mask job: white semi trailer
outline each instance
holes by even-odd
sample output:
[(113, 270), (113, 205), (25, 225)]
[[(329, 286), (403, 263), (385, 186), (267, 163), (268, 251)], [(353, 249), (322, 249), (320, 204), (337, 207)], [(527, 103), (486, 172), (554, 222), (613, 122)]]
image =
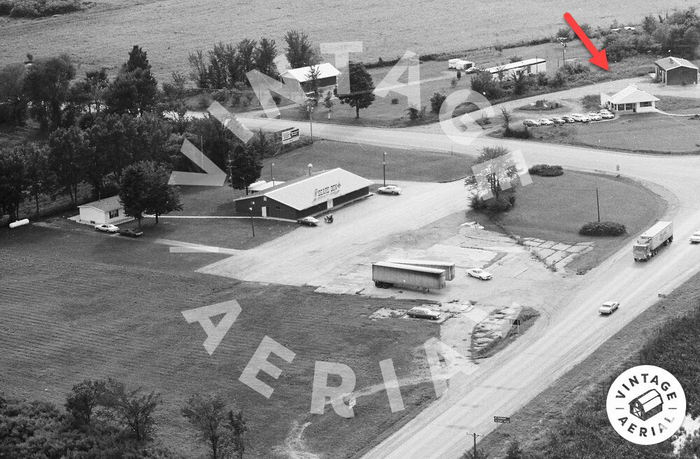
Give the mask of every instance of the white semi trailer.
[(646, 261), (657, 254), (660, 247), (670, 244), (673, 240), (673, 226), (671, 221), (659, 221), (641, 235), (640, 235), (633, 247), (633, 255), (635, 261)]
[(445, 281), (452, 281), (455, 277), (455, 263), (439, 261), (427, 260), (415, 260), (395, 259), (391, 259), (387, 262), (396, 264), (409, 265), (439, 269), (445, 270)]
[(440, 269), (386, 262), (376, 262), (372, 264), (372, 279), (377, 287), (382, 288), (398, 287), (408, 289), (421, 290), (425, 293), (431, 289), (439, 289), (445, 287), (446, 283), (445, 278), (445, 271)]

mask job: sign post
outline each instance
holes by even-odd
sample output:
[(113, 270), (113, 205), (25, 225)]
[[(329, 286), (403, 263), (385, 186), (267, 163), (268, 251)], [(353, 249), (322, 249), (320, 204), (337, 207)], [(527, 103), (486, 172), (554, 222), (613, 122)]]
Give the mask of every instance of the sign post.
[(510, 423), (510, 417), (498, 416), (494, 416), (494, 422), (497, 423)]
[(298, 140), (300, 136), (299, 128), (291, 128), (285, 129), (281, 131), (281, 138), (284, 145), (291, 143)]

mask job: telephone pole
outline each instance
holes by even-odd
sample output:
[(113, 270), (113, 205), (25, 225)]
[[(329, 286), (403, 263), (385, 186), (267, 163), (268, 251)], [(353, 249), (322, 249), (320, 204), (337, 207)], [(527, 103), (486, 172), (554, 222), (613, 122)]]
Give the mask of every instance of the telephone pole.
[(467, 433), (467, 435), (471, 435), (473, 438), (473, 459), (476, 459), (477, 457), (477, 451), (476, 447), (477, 437), (478, 437), (482, 436), (477, 434), (478, 433)]
[(597, 214), (598, 222), (600, 222), (600, 213), (599, 194), (599, 190), (597, 186), (596, 191), (596, 196), (597, 210)]

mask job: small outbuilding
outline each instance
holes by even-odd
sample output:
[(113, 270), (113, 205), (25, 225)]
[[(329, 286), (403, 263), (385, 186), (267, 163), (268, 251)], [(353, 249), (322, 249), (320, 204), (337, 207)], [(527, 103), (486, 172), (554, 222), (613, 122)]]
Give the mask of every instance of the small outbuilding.
[(278, 181), (276, 186), (261, 191), (253, 195), (234, 200), (236, 214), (250, 216), (284, 218), (293, 220), (320, 213), (332, 208), (370, 195), (369, 188), (372, 182), (357, 175), (340, 168), (337, 168), (282, 183)]
[(546, 60), (541, 58), (533, 58), (492, 67), (485, 70), (500, 79), (506, 79), (515, 77), (519, 73), (521, 72), (527, 75), (541, 73), (546, 73), (547, 70), (546, 65)]
[(640, 113), (656, 111), (655, 103), (660, 99), (646, 92), (639, 90), (635, 85), (631, 85), (611, 96), (606, 94), (601, 94), (601, 105), (612, 111), (620, 113)]
[(315, 70), (318, 88), (333, 88), (337, 86), (337, 80), (341, 72), (329, 63), (322, 63), (317, 65), (285, 70), (281, 75), (285, 79), (292, 79), (298, 81), (305, 92), (313, 91), (312, 82), (312, 75)]
[(111, 197), (96, 201), (79, 206), (79, 222), (83, 223), (96, 225), (105, 224), (119, 224), (133, 219), (125, 214), (123, 205), (121, 203), (118, 196)]
[(687, 60), (682, 58), (672, 57), (666, 57), (655, 61), (656, 71), (656, 81), (668, 85), (675, 85), (698, 84), (698, 66)]

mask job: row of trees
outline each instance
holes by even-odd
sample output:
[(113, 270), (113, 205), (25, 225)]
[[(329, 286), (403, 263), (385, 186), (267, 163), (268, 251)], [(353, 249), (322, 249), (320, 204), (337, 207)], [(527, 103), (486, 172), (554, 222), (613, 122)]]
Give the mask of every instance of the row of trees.
[[(13, 400), (7, 400), (0, 395), (0, 430), (2, 437), (0, 444), (0, 457), (143, 457), (162, 458), (181, 457), (178, 453), (153, 441), (157, 426), (156, 411), (162, 404), (162, 397), (158, 393), (128, 388), (125, 384), (114, 379), (102, 380), (86, 380), (73, 386), (64, 403), (65, 411), (48, 402)], [(241, 411), (230, 408), (221, 397), (194, 395), (183, 405), (181, 413), (195, 430), (200, 441), (206, 445), (213, 459), (242, 458), (245, 452), (247, 424)]]
[[(191, 68), (190, 76), (199, 88), (208, 89), (239, 88), (248, 86), (246, 73), (254, 69), (273, 78), (279, 78), (279, 73), (275, 61), (278, 55), (276, 40), (261, 37), (260, 41), (249, 39), (243, 39), (235, 45), (231, 44), (218, 43), (209, 51), (198, 50), (189, 54), (188, 60)], [(286, 57), (291, 67), (296, 68), (317, 64), (319, 60), (318, 53), (312, 45), (306, 33), (292, 29), (283, 36), (286, 44)]]

